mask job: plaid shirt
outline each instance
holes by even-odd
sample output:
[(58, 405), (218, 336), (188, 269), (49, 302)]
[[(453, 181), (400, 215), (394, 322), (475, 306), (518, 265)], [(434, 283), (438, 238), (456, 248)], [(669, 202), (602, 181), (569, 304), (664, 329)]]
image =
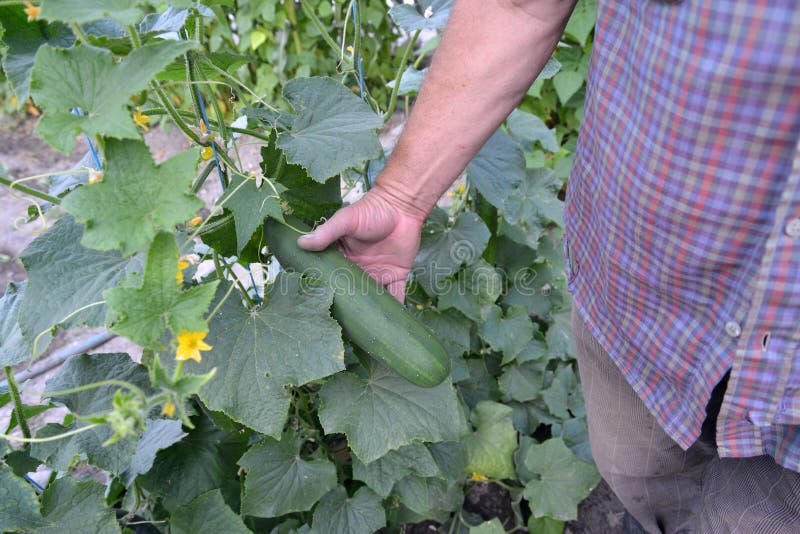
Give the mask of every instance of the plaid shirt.
[(568, 282), (576, 308), (664, 429), (685, 449), (698, 438), (711, 390), (729, 369), (731, 374), (716, 430), (720, 456), (741, 457), (769, 454), (786, 468), (800, 472), (800, 2), (788, 0), (688, 0), (677, 4), (654, 0), (600, 1), (582, 129), (567, 195), (565, 243)]

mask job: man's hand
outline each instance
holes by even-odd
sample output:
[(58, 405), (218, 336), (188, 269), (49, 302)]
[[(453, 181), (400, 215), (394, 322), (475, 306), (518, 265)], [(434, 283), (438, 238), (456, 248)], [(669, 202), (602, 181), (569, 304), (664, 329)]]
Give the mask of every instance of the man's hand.
[(419, 247), (421, 227), (426, 214), (417, 208), (406, 204), (387, 190), (377, 185), (357, 202), (338, 211), (326, 222), (318, 227), (311, 233), (300, 237), (297, 244), (306, 250), (322, 250), (337, 241), (341, 251), (387, 289), (398, 300), (403, 301), (406, 279)]
[(394, 296), (402, 300), (406, 278), (418, 249), (422, 223), (439, 198), (460, 174), (475, 154), (522, 98), (546, 62), (562, 33), (576, 0), (457, 0), (430, 69), (403, 133), (372, 190), (359, 201), (339, 211), (310, 236), (298, 240), (301, 247), (311, 250), (321, 250), (337, 240), (344, 253), (389, 289)]

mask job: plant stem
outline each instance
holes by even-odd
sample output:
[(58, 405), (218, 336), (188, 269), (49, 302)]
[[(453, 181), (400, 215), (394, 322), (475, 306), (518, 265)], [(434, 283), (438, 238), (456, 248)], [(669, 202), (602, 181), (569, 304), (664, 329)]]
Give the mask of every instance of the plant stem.
[(202, 142), (196, 134), (188, 126), (183, 120), (178, 112), (169, 100), (167, 96), (156, 80), (151, 81), (151, 87), (156, 93), (167, 113), (173, 120), (180, 130), (195, 144), (202, 146), (209, 146), (211, 141)]
[(38, 443), (54, 441), (61, 439), (87, 431), (100, 425), (96, 423), (60, 434), (43, 438), (21, 438), (1, 433), (0, 432), (0, 437), (9, 441), (13, 441), (25, 443)]
[(54, 391), (46, 391), (41, 395), (49, 397), (61, 396), (99, 388), (105, 386), (114, 385), (122, 387), (131, 391), (140, 397), (144, 404), (147, 404), (147, 397), (141, 389), (134, 385), (122, 380), (112, 379), (105, 380), (67, 389)]
[(56, 197), (52, 196), (29, 187), (21, 185), (13, 181), (0, 177), (0, 184), (8, 186), (10, 190), (17, 190), (21, 192), (51, 203), (58, 205), (61, 201)]
[(80, 26), (79, 24), (73, 22), (69, 24), (73, 32), (81, 43), (86, 46), (91, 46), (91, 45), (86, 34)]
[(300, 0), (303, 11), (311, 20), (323, 38), (323, 39), (338, 57), (340, 54), (340, 50), (338, 45), (329, 34), (323, 24), (314, 12), (312, 7), (309, 5), (308, 0)]
[[(166, 111), (170, 116), (181, 131), (194, 143), (203, 146), (208, 146), (208, 142), (201, 142), (199, 138), (188, 126), (182, 119), (177, 111), (167, 97), (157, 80), (152, 80), (150, 85), (158, 97)], [(133, 48), (136, 49), (141, 48), (141, 41), (136, 29), (132, 24), (127, 27)]]
[(182, 373), (183, 368), (185, 363), (185, 360), (179, 360), (174, 371), (172, 379), (173, 383), (179, 379)]
[(206, 166), (203, 170), (198, 176), (193, 183), (190, 192), (194, 194), (198, 193), (201, 188), (210, 174), (216, 167), (216, 162), (212, 160)]
[(398, 94), (399, 93), (400, 83), (406, 64), (413, 50), (413, 48), (420, 34), (420, 30), (416, 30), (405, 49), (397, 70), (388, 108), (384, 116), (384, 123), (389, 121), (396, 107)]
[[(269, 136), (255, 130), (245, 128), (241, 128), (229, 126), (225, 127), (231, 132), (239, 133), (251, 136), (267, 142), (270, 140)], [(163, 108), (152, 108), (150, 109), (142, 110), (142, 114), (149, 116), (163, 115), (169, 113)], [(219, 123), (213, 119), (209, 119), (209, 123), (210, 127), (218, 129), (219, 127)], [(192, 117), (191, 113), (183, 111), (177, 111), (181, 115), (190, 118)]]
[(17, 421), (24, 437), (27, 438), (31, 438), (31, 433), (24, 414), (23, 407), (19, 391), (18, 385), (14, 377), (11, 366), (5, 366), (4, 371), (7, 379), (8, 387), (12, 397), (14, 405), (14, 412), (16, 413)]

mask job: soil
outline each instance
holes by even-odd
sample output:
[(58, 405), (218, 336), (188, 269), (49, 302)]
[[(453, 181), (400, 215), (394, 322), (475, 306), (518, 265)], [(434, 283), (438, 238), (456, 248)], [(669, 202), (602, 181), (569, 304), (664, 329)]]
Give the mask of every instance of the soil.
[[(71, 169), (87, 151), (87, 144), (81, 138), (73, 152), (66, 156), (50, 148), (33, 133), (36, 117), (17, 115), (12, 117), (0, 115), (0, 169), (5, 166), (7, 175), (14, 178)], [(41, 220), (25, 224), (24, 219), (31, 201), (26, 196), (10, 194), (7, 187), (0, 185), (0, 294), (4, 293), (8, 282), (19, 282), (25, 279), (25, 272), (19, 260), (19, 253), (44, 229)], [(614, 534), (622, 532), (623, 507), (605, 483), (601, 482), (579, 506), (578, 520), (566, 523), (565, 534)], [(468, 490), (465, 500), (465, 511), (475, 514), (486, 520), (496, 517), (508, 528), (514, 527), (510, 493), (497, 484), (473, 484)], [(155, 127), (144, 137), (158, 163), (189, 147), (187, 141), (172, 128)], [(97, 334), (103, 329), (77, 329), (67, 333), (59, 332), (46, 355)], [(242, 138), (240, 153), (245, 170), (258, 169), (260, 145)], [(129, 352), (136, 360), (140, 353), (137, 347), (120, 338), (116, 338), (89, 352)], [(39, 399), (36, 391), (43, 391), (46, 380), (56, 372), (57, 368), (30, 380), (25, 384), (24, 401), (35, 402)], [(30, 421), (34, 428), (63, 419), (64, 409), (53, 409)], [(220, 194), (219, 186), (215, 180), (208, 180), (200, 195), (208, 208)], [(438, 523), (427, 521), (413, 525), (407, 525), (403, 531), (409, 534), (429, 534), (438, 530)], [(383, 144), (392, 144), (402, 128), (402, 124), (391, 124), (382, 138)], [(0, 409), (0, 426), (4, 427), (11, 415), (7, 406)], [(40, 482), (45, 482), (50, 473), (42, 468), (32, 476)], [(46, 181), (25, 184), (46, 191)], [(356, 191), (348, 200), (353, 201), (359, 195)]]

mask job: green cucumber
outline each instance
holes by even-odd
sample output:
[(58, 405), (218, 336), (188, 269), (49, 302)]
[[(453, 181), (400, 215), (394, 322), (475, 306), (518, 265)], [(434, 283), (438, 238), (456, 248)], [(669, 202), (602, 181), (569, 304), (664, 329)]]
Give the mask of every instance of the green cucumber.
[[(334, 289), (333, 315), (351, 341), (411, 382), (422, 387), (432, 387), (442, 382), (450, 374), (450, 360), (443, 346), (424, 325), (420, 322), (398, 301), (357, 265), (345, 257), (334, 247), (318, 252), (305, 251), (296, 244), (301, 233), (269, 218), (266, 224), (266, 241), (269, 248), (284, 268), (319, 278)], [(310, 230), (307, 226), (293, 218), (286, 218), (291, 225), (303, 231)]]

